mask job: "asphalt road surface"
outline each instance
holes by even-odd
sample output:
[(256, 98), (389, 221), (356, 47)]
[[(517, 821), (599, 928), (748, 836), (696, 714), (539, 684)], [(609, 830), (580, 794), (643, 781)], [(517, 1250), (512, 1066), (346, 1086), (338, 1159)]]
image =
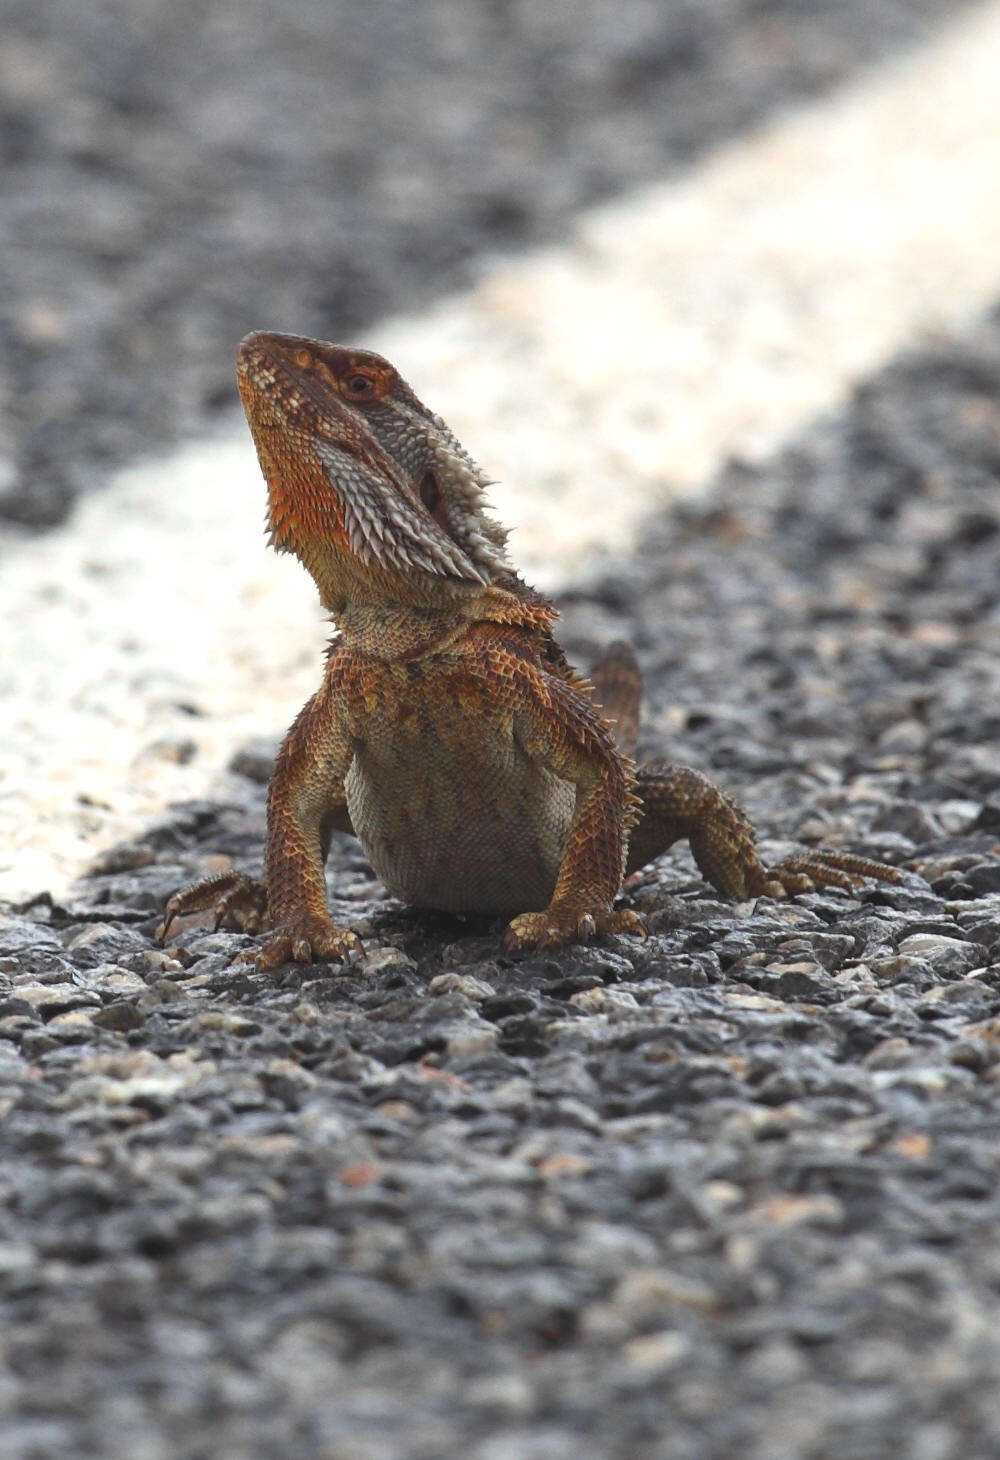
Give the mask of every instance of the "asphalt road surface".
[[(700, 494), (650, 516), (637, 549), (583, 568), (562, 594), (565, 644), (579, 663), (614, 635), (635, 641), (647, 675), (645, 750), (705, 768), (737, 794), (760, 826), (767, 855), (819, 840), (894, 862), (904, 883), (737, 906), (716, 899), (679, 848), (625, 889), (651, 935), (515, 961), (502, 955), (497, 925), (417, 914), (386, 897), (352, 838), (337, 838), (328, 869), (331, 906), (364, 936), (364, 961), (257, 975), (232, 960), (249, 939), (188, 925), (162, 949), (152, 937), (166, 895), (210, 864), (259, 865), (265, 783), (276, 737), (234, 746), (224, 794), (168, 808), (109, 851), (72, 890), (43, 890), (0, 913), (0, 1449), (19, 1460), (74, 1456), (475, 1460), (729, 1460), (978, 1460), (1000, 1449), (1000, 580), (1000, 308), (871, 369), (849, 396), (761, 460), (722, 464)], [(10, 401), (7, 559), (27, 560), (81, 489), (104, 486), (109, 467), (195, 431), (228, 402), (231, 337), (262, 320), (334, 335), (470, 277), (484, 248), (555, 237), (580, 202), (677, 169), (795, 96), (820, 91), (902, 44), (931, 45), (944, 5), (635, 6), (617, 8), (511, 7), (283, 7), (280, 21), (234, 8), (24, 7), (12, 16), (6, 146), (37, 187), (0, 207), (13, 247), (4, 370)], [(159, 749), (183, 778), (186, 744), (174, 731)]]

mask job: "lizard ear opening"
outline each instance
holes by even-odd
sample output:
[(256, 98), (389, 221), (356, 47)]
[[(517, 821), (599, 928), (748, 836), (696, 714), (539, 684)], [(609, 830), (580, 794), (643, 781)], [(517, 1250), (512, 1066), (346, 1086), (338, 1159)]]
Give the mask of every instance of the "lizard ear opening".
[(449, 515), (447, 502), (442, 494), (437, 476), (432, 468), (428, 468), (424, 473), (419, 483), (418, 490), (422, 503), (440, 528), (455, 541), (455, 535)]
[(435, 474), (430, 469), (424, 473), (419, 485), (419, 494), (424, 505), (433, 516), (440, 502), (440, 491)]
[[(358, 456), (334, 442), (319, 438), (315, 448), (335, 497), (334, 509), (341, 515), (351, 552), (364, 563), (375, 563), (405, 575), (415, 571), (485, 585), (488, 575), (470, 558), (464, 545), (441, 526), (436, 514), (429, 518), (418, 510), (411, 489), (387, 456), (383, 462)], [(438, 512), (444, 511), (445, 499), (439, 495)]]

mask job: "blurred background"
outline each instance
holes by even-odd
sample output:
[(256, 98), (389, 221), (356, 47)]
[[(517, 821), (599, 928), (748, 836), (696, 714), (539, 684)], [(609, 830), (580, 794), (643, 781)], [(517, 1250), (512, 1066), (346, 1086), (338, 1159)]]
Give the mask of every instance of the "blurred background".
[(334, 338), (354, 335), (390, 310), (412, 309), (474, 280), (485, 256), (563, 238), (578, 209), (687, 169), (717, 145), (899, 51), (926, 42), (938, 24), (966, 8), (952, 0), (841, 0), (820, 6), (793, 0), (534, 0), (372, 0), (359, 6), (340, 0), (173, 0), (5, 0), (0, 55), (0, 229), (4, 277), (0, 369), (0, 520), (40, 528), (62, 521), (79, 491), (105, 480), (111, 468), (205, 429), (234, 402), (232, 349), (247, 329), (264, 326)]

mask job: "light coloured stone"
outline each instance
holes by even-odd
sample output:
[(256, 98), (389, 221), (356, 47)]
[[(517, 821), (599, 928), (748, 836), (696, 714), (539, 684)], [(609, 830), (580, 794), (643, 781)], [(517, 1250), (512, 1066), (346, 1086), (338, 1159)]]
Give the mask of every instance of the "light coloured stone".
[(433, 996), (450, 993), (459, 993), (477, 1002), (496, 994), (494, 987), (485, 981), (472, 976), (449, 971), (435, 976), (428, 984), (428, 993)]
[(412, 970), (417, 968), (415, 960), (401, 950), (393, 947), (377, 948), (372, 952), (365, 955), (360, 964), (361, 972), (368, 976), (396, 968)]

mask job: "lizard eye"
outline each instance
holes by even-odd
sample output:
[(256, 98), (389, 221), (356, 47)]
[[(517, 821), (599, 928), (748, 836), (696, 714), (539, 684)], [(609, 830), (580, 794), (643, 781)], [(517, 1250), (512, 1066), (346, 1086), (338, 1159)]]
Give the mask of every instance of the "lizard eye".
[(375, 392), (375, 382), (371, 376), (356, 372), (342, 379), (342, 391), (348, 398), (359, 400), (371, 397)]

